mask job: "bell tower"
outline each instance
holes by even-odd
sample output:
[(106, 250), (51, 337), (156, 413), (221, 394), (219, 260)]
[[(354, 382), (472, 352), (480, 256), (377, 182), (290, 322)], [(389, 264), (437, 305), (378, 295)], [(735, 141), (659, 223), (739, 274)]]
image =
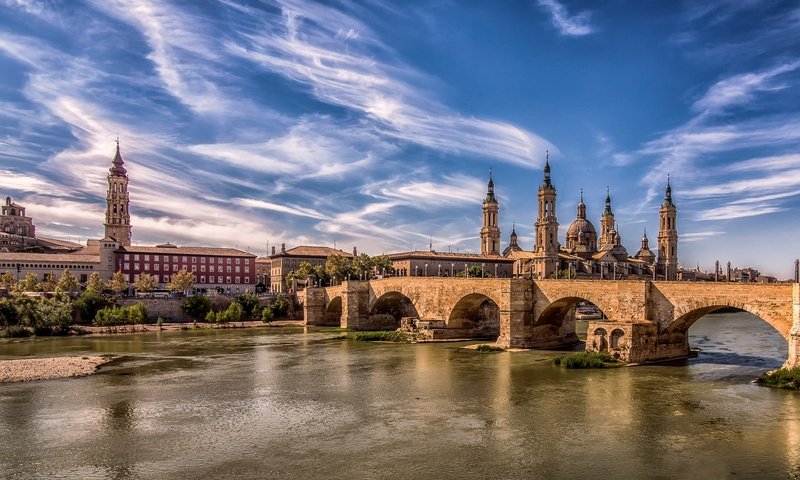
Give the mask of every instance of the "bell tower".
[(558, 224), (556, 216), (556, 190), (551, 181), (549, 159), (549, 152), (546, 152), (546, 161), (543, 181), (538, 190), (538, 217), (534, 225), (536, 234), (533, 263), (533, 273), (536, 278), (547, 278), (558, 270)]
[(120, 151), (119, 141), (117, 138), (116, 152), (108, 174), (107, 207), (105, 221), (105, 236), (113, 239), (123, 246), (129, 246), (131, 242), (131, 232), (128, 189), (128, 177)]
[(660, 219), (660, 227), (658, 237), (658, 264), (659, 270), (664, 276), (665, 280), (677, 280), (677, 266), (678, 262), (677, 258), (678, 238), (676, 222), (676, 207), (672, 200), (672, 193), (669, 176), (668, 177), (664, 200), (659, 211)]
[(607, 195), (605, 199), (605, 206), (601, 218), (600, 250), (606, 250), (612, 248), (614, 244), (614, 240), (613, 233), (615, 229), (615, 220), (611, 205), (610, 189), (607, 186)]
[(481, 242), (481, 254), (484, 256), (495, 255), (499, 255), (500, 241), (500, 237), (501, 233), (498, 226), (498, 219), (499, 205), (494, 193), (494, 185), (491, 168), (490, 170), (486, 197), (483, 202), (483, 225), (480, 232)]

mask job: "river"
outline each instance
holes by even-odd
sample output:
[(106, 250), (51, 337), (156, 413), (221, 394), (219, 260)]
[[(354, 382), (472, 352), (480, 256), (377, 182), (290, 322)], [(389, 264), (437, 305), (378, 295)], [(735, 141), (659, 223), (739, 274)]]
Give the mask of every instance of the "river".
[(374, 344), (332, 339), (338, 334), (295, 329), (209, 330), (129, 335), (41, 339), (0, 343), (0, 358), (70, 354), (109, 353), (124, 355), (122, 360), (87, 378), (0, 385), (0, 478), (216, 479), (221, 478), (336, 478), (347, 479), (414, 478), (796, 478), (800, 477), (800, 394), (760, 387), (749, 382), (765, 370), (780, 366), (787, 356), (787, 342), (764, 322), (742, 313), (709, 315), (691, 327), (692, 345), (703, 349), (697, 358), (673, 364), (589, 371), (562, 370), (552, 365), (553, 351), (481, 353), (458, 348), (464, 344)]

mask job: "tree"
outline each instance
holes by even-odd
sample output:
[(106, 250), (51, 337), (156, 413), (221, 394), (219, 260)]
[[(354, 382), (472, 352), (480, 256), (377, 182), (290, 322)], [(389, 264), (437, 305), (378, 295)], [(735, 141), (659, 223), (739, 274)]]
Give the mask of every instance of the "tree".
[(274, 314), (272, 309), (270, 306), (266, 306), (262, 311), (261, 317), (261, 321), (270, 325), (274, 318)]
[(209, 310), (206, 314), (205, 317), (205, 321), (208, 323), (216, 323), (217, 319), (217, 315), (213, 310)]
[(56, 296), (52, 298), (42, 298), (36, 303), (35, 312), (34, 332), (39, 335), (43, 334), (58, 333), (64, 334), (68, 332), (73, 319), (72, 312), (72, 303), (67, 296)]
[(17, 283), (16, 278), (9, 273), (5, 272), (0, 275), (0, 286), (4, 287), (9, 290), (12, 290)]
[(232, 302), (225, 311), (223, 318), (223, 322), (237, 322), (241, 320), (244, 311), (241, 305), (236, 302)]
[(40, 291), (40, 284), (37, 277), (34, 273), (28, 273), (18, 284), (18, 289), (23, 292), (35, 292)]
[(372, 271), (373, 265), (372, 259), (366, 253), (362, 253), (357, 256), (353, 258), (352, 262), (353, 266), (353, 272), (359, 279), (363, 279), (370, 275)]
[(302, 261), (297, 268), (291, 274), (293, 278), (298, 280), (305, 281), (314, 274), (314, 266), (310, 262), (306, 261)]
[(109, 288), (114, 292), (118, 294), (125, 292), (129, 289), (130, 284), (127, 279), (125, 273), (124, 275), (121, 270), (114, 273), (109, 283)]
[(276, 318), (284, 317), (288, 313), (289, 305), (289, 301), (285, 296), (281, 295), (277, 296), (270, 307)]
[(340, 281), (349, 280), (353, 273), (353, 263), (343, 256), (338, 254), (335, 254), (328, 257), (325, 266), (325, 270), (328, 275), (336, 280)]
[(46, 292), (52, 292), (56, 291), (57, 282), (54, 275), (48, 273), (40, 284), (39, 287), (41, 291)]
[(212, 310), (212, 301), (207, 297), (198, 295), (194, 295), (186, 298), (181, 301), (181, 310), (196, 321), (201, 320), (206, 318), (208, 313)]
[(18, 324), (18, 316), (17, 309), (12, 300), (8, 299), (0, 299), (0, 325), (6, 327)]
[(104, 308), (109, 307), (114, 305), (114, 298), (109, 296), (104, 295), (100, 292), (92, 288), (88, 288), (78, 296), (73, 303), (73, 309), (81, 320), (85, 322), (92, 321), (96, 316), (98, 311)]
[(149, 317), (147, 309), (144, 304), (136, 304), (128, 307), (128, 322), (135, 324), (142, 324), (146, 322)]
[(259, 305), (259, 301), (258, 297), (252, 294), (244, 293), (236, 296), (236, 302), (240, 304), (243, 309), (243, 313), (244, 317), (249, 318), (253, 318), (253, 313), (258, 305)]
[(156, 289), (158, 282), (154, 276), (148, 273), (141, 273), (134, 283), (134, 286), (137, 292), (150, 292)]
[(394, 270), (393, 264), (390, 258), (386, 255), (380, 255), (372, 258), (373, 267), (375, 270), (376, 274), (379, 273), (382, 275), (391, 274)]
[[(94, 291), (98, 293), (102, 293), (105, 288), (105, 283), (102, 281), (98, 272), (93, 272), (90, 276), (86, 284), (86, 291)], [(94, 315), (91, 317), (94, 318)]]
[(173, 275), (167, 287), (168, 290), (175, 292), (181, 292), (186, 293), (195, 284), (195, 278), (194, 274), (189, 272), (185, 269), (181, 269), (177, 274)]
[(56, 292), (72, 293), (77, 291), (81, 288), (76, 278), (69, 270), (70, 269), (65, 269), (60, 278), (56, 286)]

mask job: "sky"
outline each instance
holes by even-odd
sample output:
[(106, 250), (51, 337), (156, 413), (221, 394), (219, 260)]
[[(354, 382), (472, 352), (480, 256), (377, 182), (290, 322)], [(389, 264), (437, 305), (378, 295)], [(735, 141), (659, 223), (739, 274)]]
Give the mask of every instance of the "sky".
[(0, 0), (0, 193), (27, 207), (40, 235), (81, 241), (102, 236), (107, 174), (118, 137), (129, 174), (133, 242), (238, 247), (263, 256), (270, 246), (324, 245), (376, 254), (413, 250), (478, 252), (482, 201), (491, 167), (499, 201), (503, 248), (514, 225), (522, 248), (532, 249), (537, 193), (547, 150), (558, 195), (557, 212), (563, 244), (582, 189), (589, 217), (597, 227), (608, 187), (623, 243), (634, 255), (645, 228), (655, 251), (659, 208), (669, 173), (678, 210), (679, 264), (711, 271), (716, 260), (789, 279), (800, 250), (800, 6), (795, 1), (709, 0), (695, 2), (539, 0), (494, 2), (433, 0), (317, 2), (303, 0), (125, 1)]

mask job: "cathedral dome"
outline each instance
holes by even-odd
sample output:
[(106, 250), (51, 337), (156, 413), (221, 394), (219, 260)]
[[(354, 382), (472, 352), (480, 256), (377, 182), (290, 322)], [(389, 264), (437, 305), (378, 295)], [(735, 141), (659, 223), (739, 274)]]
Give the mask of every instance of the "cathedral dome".
[(594, 235), (596, 238), (596, 230), (592, 223), (588, 220), (584, 218), (578, 218), (572, 222), (568, 228), (567, 233), (567, 237), (573, 237), (573, 235), (576, 239), (580, 231), (583, 231), (588, 237)]

